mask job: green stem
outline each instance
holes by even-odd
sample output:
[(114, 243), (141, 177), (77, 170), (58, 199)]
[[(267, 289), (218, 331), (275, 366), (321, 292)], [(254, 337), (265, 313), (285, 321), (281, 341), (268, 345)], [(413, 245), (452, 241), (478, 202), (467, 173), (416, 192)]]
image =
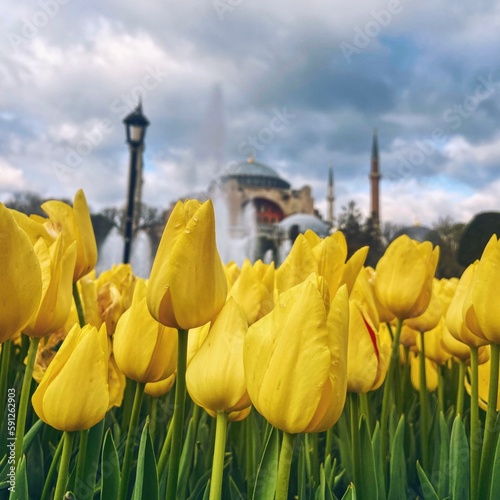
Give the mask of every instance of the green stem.
[(383, 394), (381, 415), (380, 436), (380, 456), (383, 461), (383, 468), (385, 472), (386, 467), (385, 467), (387, 455), (388, 420), (391, 401), (391, 390), (393, 390), (394, 376), (394, 372), (399, 362), (399, 341), (401, 333), (402, 324), (402, 320), (398, 319), (397, 322), (396, 331), (393, 338), (392, 348), (388, 371), (384, 385)]
[(179, 466), (183, 437), (183, 432), (186, 390), (186, 383), (185, 378), (187, 358), (188, 330), (178, 329), (178, 359), (176, 385), (174, 409), (173, 422), (173, 432), (168, 471), (166, 495), (167, 500), (176, 500)]
[(465, 372), (466, 368), (464, 360), (460, 360), (459, 364), (458, 385), (457, 390), (456, 411), (456, 415), (463, 415), (464, 406), (465, 384), (464, 385)]
[(150, 423), (150, 430), (151, 440), (154, 445), (155, 440), (157, 419), (157, 412), (158, 398), (154, 397), (151, 402)]
[(499, 354), (500, 346), (496, 344), (491, 344), (490, 367), (490, 374), (488, 398), (488, 405), (486, 417), (483, 447), (480, 466), (479, 485), (479, 491), (478, 498), (489, 498), (490, 492), (492, 473), (499, 430), (496, 425), (497, 415), (498, 388), (499, 376)]
[(137, 382), (134, 401), (127, 437), (121, 474), (119, 493), (118, 499), (122, 500), (126, 500), (127, 496), (130, 477), (131, 467), (133, 452), (138, 432), (138, 425), (145, 385), (146, 384)]
[(410, 348), (408, 346), (404, 346), (404, 364), (402, 368), (403, 373), (401, 381), (401, 392), (400, 405), (398, 408), (398, 414), (401, 414), (403, 411), (403, 407), (405, 401), (406, 403), (408, 396), (408, 392), (411, 388), (410, 379), (410, 373), (409, 352)]
[(24, 436), (29, 399), (31, 387), (33, 370), (40, 338), (30, 337), (30, 344), (28, 352), (28, 357), (23, 379), (18, 412), (16, 433), (15, 456), (16, 465), (18, 464), (22, 454)]
[(63, 434), (58, 444), (45, 480), (41, 497), (41, 500), (49, 500), (52, 487), (52, 483), (57, 470), (57, 465), (62, 452), (64, 441), (65, 443), (64, 434)]
[(470, 437), (470, 496), (471, 500), (477, 500), (479, 472), (480, 468), (481, 442), (481, 430), (479, 418), (478, 391), (478, 347), (470, 347), (471, 355), (470, 354), (471, 370), (471, 382)]
[(361, 416), (362, 414), (365, 418), (367, 423), (367, 426), (371, 436), (372, 431), (371, 422), (370, 407), (368, 401), (368, 394), (366, 393), (359, 393), (358, 395), (360, 404)]
[[(77, 462), (76, 467), (76, 475), (75, 488), (76, 498), (80, 499), (84, 497), (85, 493), (81, 490), (84, 483), (83, 475), (84, 475), (87, 447), (89, 430), (87, 429), (79, 432), (79, 445)], [(88, 489), (87, 487), (84, 489)]]
[(420, 366), (419, 377), (419, 387), (420, 409), (420, 431), (422, 459), (422, 466), (424, 471), (428, 471), (429, 463), (428, 441), (429, 431), (429, 406), (426, 375), (425, 356), (425, 346), (424, 333), (420, 331), (421, 347), (419, 355), (419, 362)]
[(83, 327), (85, 324), (85, 319), (83, 307), (80, 296), (77, 284), (75, 281), (73, 284), (73, 296), (75, 303), (79, 321), (80, 327)]
[(3, 409), (6, 398), (8, 379), (8, 373), (10, 365), (10, 361), (12, 349), (12, 342), (10, 339), (5, 341), (2, 345), (2, 352), (0, 374), (0, 402)]
[(296, 435), (285, 432), (284, 431), (278, 466), (278, 471), (275, 500), (287, 500), (292, 459), (293, 455), (294, 440)]
[(158, 461), (158, 476), (160, 480), (166, 468), (168, 455), (171, 447), (173, 431), (174, 426), (173, 425), (173, 420), (171, 419), (168, 427), (167, 434), (160, 453), (160, 457)]
[(324, 462), (326, 462), (327, 457), (332, 453), (333, 433), (332, 427), (326, 431), (326, 438), (325, 451)]
[(223, 411), (221, 412), (217, 412), (215, 443), (211, 478), (210, 493), (209, 500), (221, 500), (224, 463), (226, 439), (227, 433), (227, 413)]
[(74, 438), (74, 433), (72, 432), (65, 431), (63, 437), (64, 441), (61, 459), (58, 476), (56, 487), (53, 499), (56, 500), (62, 500), (66, 492), (66, 486), (68, 482), (69, 472), (69, 466), (72, 453), (73, 444)]
[(352, 447), (353, 467), (353, 481), (357, 491), (361, 493), (362, 488), (360, 472), (361, 474), (361, 453), (359, 431), (359, 411), (355, 393), (349, 393), (350, 411), (351, 442)]
[(439, 411), (444, 413), (445, 409), (444, 408), (444, 392), (443, 371), (443, 366), (441, 365), (437, 365), (438, 387), (438, 403)]

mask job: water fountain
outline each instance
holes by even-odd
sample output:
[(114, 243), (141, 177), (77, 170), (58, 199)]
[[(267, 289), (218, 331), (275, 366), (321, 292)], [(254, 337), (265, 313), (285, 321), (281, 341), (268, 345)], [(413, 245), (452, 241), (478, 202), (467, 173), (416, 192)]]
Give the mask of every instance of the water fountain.
[(212, 199), (214, 206), (216, 225), (216, 233), (217, 245), (221, 260), (225, 263), (233, 261), (240, 267), (246, 258), (250, 259), (253, 262), (255, 258), (257, 235), (257, 228), (255, 208), (253, 202), (249, 201), (243, 209), (240, 220), (238, 225), (234, 226), (230, 224), (230, 219), (228, 207), (221, 193), (216, 192)]
[[(136, 234), (132, 243), (132, 247), (130, 263), (135, 275), (144, 278), (148, 278), (151, 270), (153, 260), (151, 242), (149, 237), (146, 231), (141, 229)], [(103, 271), (109, 269), (115, 264), (121, 263), (123, 258), (124, 238), (116, 226), (110, 230), (99, 250), (99, 258), (96, 266), (96, 270), (98, 274)]]

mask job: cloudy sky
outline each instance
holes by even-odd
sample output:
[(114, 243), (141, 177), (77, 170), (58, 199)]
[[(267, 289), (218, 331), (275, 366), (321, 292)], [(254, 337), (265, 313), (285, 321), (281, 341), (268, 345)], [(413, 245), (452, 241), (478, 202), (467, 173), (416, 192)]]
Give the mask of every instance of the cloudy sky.
[(6, 200), (16, 191), (32, 190), (45, 197), (71, 197), (82, 186), (93, 210), (124, 204), (128, 171), (128, 154), (122, 121), (142, 95), (144, 112), (151, 123), (146, 135), (144, 202), (165, 207), (181, 194), (203, 189), (219, 169), (245, 159), (254, 151), (257, 160), (273, 167), (295, 187), (311, 184), (319, 211), (325, 212), (327, 168), (334, 162), (337, 212), (350, 200), (355, 200), (366, 216), (369, 205), (368, 178), (372, 130), (378, 128), (382, 175), (382, 220), (402, 224), (431, 224), (444, 215), (466, 223), (476, 211), (500, 210), (500, 65), (498, 55), (499, 1), (366, 0), (358, 3), (335, 0), (262, 0), (122, 1), (32, 0), (21, 2), (3, 2), (0, 8), (1, 39), (0, 44), (0, 200)]

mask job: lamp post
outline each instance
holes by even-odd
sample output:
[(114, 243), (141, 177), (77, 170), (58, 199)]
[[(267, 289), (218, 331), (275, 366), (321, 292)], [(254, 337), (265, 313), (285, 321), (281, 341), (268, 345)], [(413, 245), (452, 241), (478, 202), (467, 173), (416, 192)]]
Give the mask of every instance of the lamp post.
[(124, 235), (125, 241), (123, 259), (123, 263), (129, 263), (133, 233), (136, 187), (139, 171), (138, 173), (139, 160), (144, 148), (144, 138), (149, 122), (142, 112), (142, 102), (140, 101), (135, 110), (124, 118), (123, 122), (126, 128), (127, 143), (129, 144), (130, 152), (129, 177), (127, 205), (125, 220)]

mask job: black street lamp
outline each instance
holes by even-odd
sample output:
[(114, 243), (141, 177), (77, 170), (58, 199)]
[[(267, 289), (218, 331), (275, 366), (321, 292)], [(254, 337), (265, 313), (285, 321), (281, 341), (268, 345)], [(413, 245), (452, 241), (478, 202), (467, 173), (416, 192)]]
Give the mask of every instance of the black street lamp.
[(126, 127), (127, 142), (130, 148), (129, 182), (128, 189), (127, 207), (125, 220), (124, 237), (125, 241), (123, 259), (123, 263), (129, 263), (133, 233), (136, 187), (138, 175), (138, 168), (139, 160), (144, 148), (144, 139), (149, 122), (142, 112), (142, 103), (140, 100), (137, 107), (134, 111), (124, 118), (123, 122)]

